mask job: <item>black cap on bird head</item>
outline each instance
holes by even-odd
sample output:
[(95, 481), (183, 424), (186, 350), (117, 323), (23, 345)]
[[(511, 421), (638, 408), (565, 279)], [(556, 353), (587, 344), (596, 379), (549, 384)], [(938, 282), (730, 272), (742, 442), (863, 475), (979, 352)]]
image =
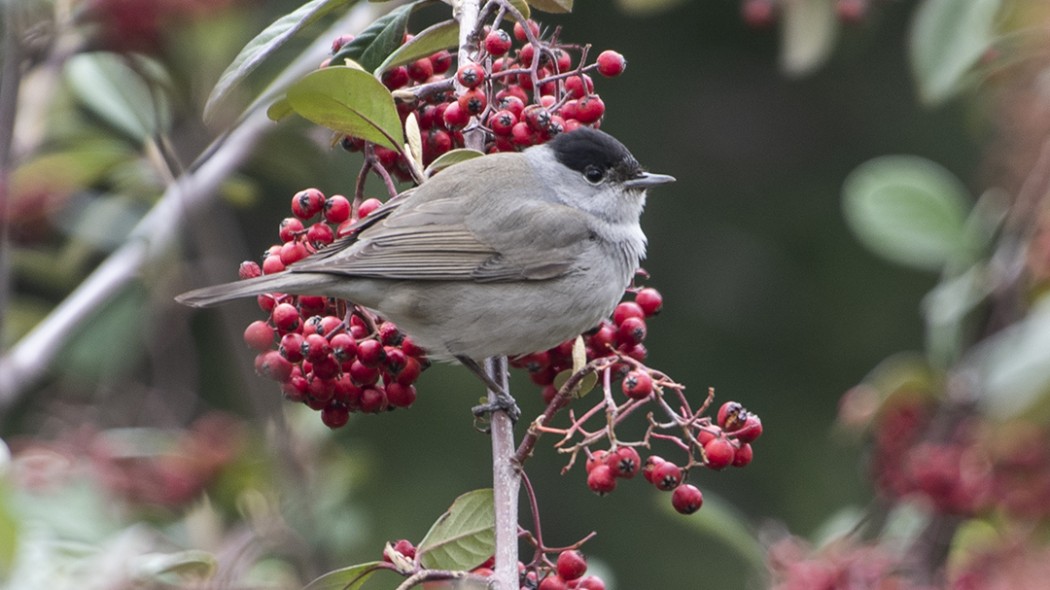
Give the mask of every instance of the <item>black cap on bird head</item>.
[(656, 185), (675, 181), (671, 176), (646, 173), (636, 159), (624, 145), (607, 133), (587, 127), (581, 127), (572, 131), (560, 134), (546, 144), (553, 152), (556, 159), (563, 165), (582, 174), (591, 182), (596, 182), (606, 179), (622, 182), (627, 188), (643, 189)]

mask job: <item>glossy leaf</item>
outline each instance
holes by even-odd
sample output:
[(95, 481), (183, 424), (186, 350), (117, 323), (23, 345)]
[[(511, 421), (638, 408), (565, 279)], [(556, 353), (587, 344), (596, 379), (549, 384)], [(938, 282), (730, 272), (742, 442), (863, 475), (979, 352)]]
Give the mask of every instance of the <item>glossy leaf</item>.
[(786, 74), (800, 76), (810, 73), (820, 67), (831, 54), (837, 36), (839, 24), (834, 11), (833, 0), (795, 0), (782, 3), (780, 63), (781, 68)]
[(160, 95), (152, 92), (148, 83), (119, 55), (107, 52), (78, 53), (67, 61), (65, 71), (66, 79), (77, 98), (89, 109), (106, 122), (136, 140), (144, 141), (168, 125), (167, 105)]
[(382, 568), (382, 562), (369, 562), (332, 571), (322, 575), (308, 584), (303, 590), (359, 590), (369, 578)]
[(492, 489), (480, 489), (463, 494), (456, 499), (447, 512), (438, 518), (417, 548), (417, 557), (424, 567), (435, 569), (454, 570), (465, 570), (478, 566), (495, 552), (495, 515)]
[(431, 176), (439, 171), (459, 163), (485, 155), (481, 152), (476, 150), (465, 148), (459, 148), (448, 151), (437, 158), (426, 168), (425, 173), (427, 177)]
[(312, 122), (345, 134), (361, 138), (400, 152), (405, 141), (400, 119), (390, 92), (371, 74), (353, 67), (335, 66), (311, 72), (288, 89), (286, 97), (289, 105), (296, 113)]
[(910, 33), (910, 58), (912, 71), (918, 85), (921, 98), (928, 104), (937, 104), (951, 97), (964, 86), (967, 75), (994, 41), (994, 26), (1001, 4), (1001, 0), (925, 0), (918, 9)]
[(282, 97), (269, 106), (266, 113), (268, 118), (275, 122), (283, 120), (295, 112), (288, 100), (287, 97)]
[(1044, 296), (1031, 310), (1024, 320), (998, 333), (983, 344), (977, 353), (980, 359), (981, 383), (977, 390), (983, 393), (981, 401), (987, 413), (995, 419), (1006, 420), (1031, 413), (1038, 406), (1042, 410), (1036, 414), (1045, 416), (1050, 395), (1050, 297)]
[(966, 189), (956, 177), (940, 166), (922, 158), (907, 156), (888, 156), (872, 160), (860, 166), (847, 178), (844, 188), (844, 209), (846, 220), (861, 242), (878, 255), (897, 263), (921, 269), (938, 270), (959, 252), (968, 252), (966, 224), (967, 212), (970, 207)]
[(543, 12), (554, 13), (568, 13), (572, 11), (573, 5), (573, 0), (527, 0), (528, 3), (534, 8)]
[(375, 72), (388, 56), (397, 50), (402, 44), (407, 27), (409, 17), (413, 9), (419, 5), (421, 1), (416, 1), (399, 7), (373, 22), (370, 26), (356, 36), (352, 41), (341, 48), (331, 60), (332, 64), (341, 64), (343, 60), (348, 58), (358, 63), (361, 67), (370, 72)]
[(334, 9), (352, 2), (354, 0), (311, 0), (296, 10), (282, 17), (271, 24), (245, 46), (222, 74), (206, 101), (203, 113), (206, 120), (212, 116), (218, 106), (229, 93), (234, 88), (268, 57), (302, 29)]
[(450, 19), (431, 26), (418, 33), (407, 43), (399, 47), (388, 56), (376, 69), (377, 73), (427, 57), (439, 51), (457, 46), (459, 29), (457, 21)]

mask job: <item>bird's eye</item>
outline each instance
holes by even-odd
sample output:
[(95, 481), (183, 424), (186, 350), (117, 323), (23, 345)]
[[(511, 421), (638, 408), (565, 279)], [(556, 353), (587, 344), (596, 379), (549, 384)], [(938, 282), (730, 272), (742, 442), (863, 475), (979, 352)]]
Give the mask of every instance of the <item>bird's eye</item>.
[(605, 175), (603, 171), (597, 166), (592, 165), (585, 168), (584, 173), (585, 178), (592, 184), (596, 184), (603, 180)]

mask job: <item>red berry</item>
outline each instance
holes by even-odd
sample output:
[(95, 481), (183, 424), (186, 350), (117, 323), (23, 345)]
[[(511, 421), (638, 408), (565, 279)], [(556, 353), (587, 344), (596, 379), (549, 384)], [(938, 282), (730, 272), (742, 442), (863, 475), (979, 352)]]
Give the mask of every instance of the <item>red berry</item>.
[(294, 215), (301, 219), (308, 219), (320, 213), (323, 208), (325, 200), (323, 193), (314, 187), (298, 192), (292, 199), (291, 209)]
[(622, 389), (625, 395), (632, 399), (645, 399), (653, 392), (653, 384), (652, 379), (648, 372), (641, 370), (631, 370), (624, 378), (622, 384)]
[(621, 446), (616, 451), (609, 454), (606, 461), (615, 476), (620, 478), (629, 479), (633, 478), (637, 473), (641, 466), (641, 459), (638, 453), (633, 447)]
[(333, 40), (331, 48), (331, 53), (334, 55), (339, 52), (340, 49), (354, 40), (355, 36), (351, 34), (345, 34), (340, 36)]
[(593, 469), (599, 465), (603, 465), (607, 463), (607, 459), (609, 455), (608, 451), (600, 449), (591, 453), (586, 461), (585, 468), (586, 472), (590, 473)]
[(747, 413), (743, 406), (739, 402), (731, 401), (727, 401), (720, 406), (717, 415), (717, 421), (718, 425), (728, 432), (731, 432), (738, 429), (746, 418)]
[(493, 29), (486, 37), (484, 43), (486, 52), (495, 57), (499, 57), (507, 53), (511, 47), (512, 41), (510, 34), (501, 29)]
[(312, 363), (316, 363), (331, 353), (331, 348), (326, 338), (320, 334), (315, 333), (309, 335), (304, 338), (302, 346), (302, 353), (304, 357)]
[(470, 122), (470, 114), (466, 109), (462, 108), (458, 102), (451, 102), (442, 115), (443, 122), (448, 130), (459, 130), (464, 128)]
[(297, 363), (304, 359), (303, 349), (304, 339), (301, 334), (294, 332), (290, 332), (282, 336), (278, 349), (281, 355), (290, 362)]
[(261, 276), (262, 272), (261, 268), (258, 263), (251, 261), (245, 261), (240, 264), (238, 271), (238, 275), (241, 280)]
[(286, 242), (282, 247), (279, 254), (279, 258), (282, 264), (286, 266), (303, 259), (309, 255), (310, 253), (306, 246), (301, 242), (297, 241)]
[(631, 317), (626, 319), (620, 324), (616, 334), (617, 341), (623, 344), (630, 345), (635, 345), (641, 343), (645, 338), (647, 334), (647, 328), (644, 320), (636, 317)]
[(735, 451), (732, 463), (733, 467), (743, 467), (749, 464), (753, 458), (753, 450), (750, 444), (746, 443), (742, 443)]
[(298, 310), (295, 306), (288, 303), (281, 303), (274, 308), (271, 314), (271, 321), (281, 334), (294, 330), (299, 327), (301, 319)]
[(244, 331), (243, 338), (246, 345), (253, 349), (260, 351), (268, 350), (272, 347), (274, 338), (274, 329), (265, 321), (258, 320), (251, 323)]
[(597, 68), (600, 74), (607, 77), (616, 77), (623, 73), (626, 67), (626, 61), (624, 57), (616, 51), (611, 50), (607, 50), (598, 55), (597, 62)]
[(655, 455), (649, 455), (645, 461), (642, 470), (643, 477), (650, 483), (655, 484), (654, 473), (658, 466), (666, 462), (663, 458)]
[(643, 311), (646, 317), (650, 317), (656, 315), (661, 311), (663, 302), (662, 296), (656, 289), (650, 288), (642, 288), (635, 296), (635, 301)]
[(295, 217), (282, 219), (279, 226), (279, 237), (282, 242), (289, 242), (295, 239), (299, 233), (303, 231), (304, 226), (301, 220)]
[(410, 78), (407, 68), (403, 66), (399, 66), (386, 71), (382, 74), (381, 79), (382, 83), (390, 90), (395, 90), (404, 86), (409, 82)]
[(334, 195), (326, 200), (324, 207), (324, 213), (325, 219), (328, 223), (337, 224), (349, 219), (350, 215), (351, 209), (349, 200), (344, 196), (340, 195)]
[(503, 109), (496, 112), (489, 117), (489, 126), (493, 133), (498, 136), (510, 136), (512, 132), (512, 128), (518, 121), (517, 117), (509, 110)]
[(468, 63), (460, 68), (456, 75), (457, 81), (465, 87), (471, 89), (476, 88), (484, 82), (486, 77), (485, 70), (482, 66), (476, 63)]
[(416, 388), (411, 385), (402, 385), (396, 382), (385, 384), (386, 396), (390, 404), (396, 407), (409, 407), (415, 402), (417, 395)]
[(443, 74), (450, 69), (453, 61), (451, 54), (448, 50), (442, 50), (433, 54), (429, 58), (432, 64), (434, 74)]
[(408, 75), (413, 81), (420, 82), (424, 82), (434, 75), (434, 65), (428, 56), (417, 60), (407, 65), (407, 71)]
[(259, 374), (279, 382), (287, 381), (291, 374), (293, 366), (275, 350), (260, 353), (255, 359), (255, 370)]
[(744, 0), (741, 9), (744, 22), (749, 26), (755, 28), (766, 28), (772, 25), (776, 18), (776, 6), (774, 0)]
[(560, 48), (556, 48), (553, 50), (554, 58), (554, 62), (556, 66), (556, 71), (559, 73), (567, 72), (571, 67), (571, 56), (564, 50)]
[(597, 122), (603, 115), (605, 111), (605, 105), (601, 98), (596, 95), (592, 95), (579, 99), (577, 105), (577, 114), (576, 119), (585, 124), (592, 124)]
[(530, 129), (536, 132), (544, 132), (549, 128), (551, 121), (551, 116), (548, 110), (539, 105), (534, 104), (526, 107), (523, 112), (522, 119), (526, 122)]
[(266, 257), (263, 262), (262, 268), (263, 274), (273, 274), (281, 272), (285, 270), (286, 265), (282, 262), (279, 254), (274, 254)]
[(385, 349), (380, 341), (369, 338), (358, 343), (357, 352), (358, 359), (365, 365), (371, 367), (376, 367), (385, 361)]
[(385, 367), (388, 372), (394, 376), (399, 375), (402, 370), (406, 367), (409, 358), (400, 348), (389, 346), (384, 347), (385, 363)]
[(528, 125), (525, 121), (518, 121), (512, 128), (512, 139), (514, 144), (520, 146), (527, 146), (535, 144), (535, 135)]
[(716, 426), (708, 426), (700, 429), (697, 435), (697, 440), (701, 446), (706, 445), (711, 440), (718, 437), (723, 436), (722, 429)]
[(599, 495), (604, 495), (613, 491), (616, 486), (616, 479), (608, 465), (602, 464), (594, 467), (589, 473), (587, 479), (587, 486), (594, 492)]
[(754, 414), (748, 413), (743, 425), (732, 433), (740, 443), (748, 443), (752, 442), (762, 434), (763, 430), (761, 419)]
[(364, 218), (377, 209), (383, 204), (379, 199), (373, 198), (365, 199), (359, 206), (358, 213), (359, 218)]
[(568, 586), (558, 575), (550, 575), (541, 580), (536, 590), (567, 590)]
[(328, 427), (332, 429), (336, 429), (345, 425), (349, 419), (349, 409), (345, 404), (332, 400), (321, 410), (321, 418), (323, 423)]
[(627, 319), (632, 317), (637, 318), (644, 318), (645, 314), (643, 309), (638, 303), (626, 301), (618, 304), (614, 310), (612, 318), (614, 323), (618, 325), (622, 324)]
[(580, 579), (574, 590), (606, 590), (606, 586), (602, 580), (596, 576), (588, 576)]
[(670, 491), (677, 487), (682, 482), (682, 471), (680, 467), (673, 463), (668, 461), (664, 461), (653, 468), (651, 476), (652, 483), (659, 489), (663, 491)]
[(568, 550), (560, 553), (557, 558), (556, 563), (556, 570), (559, 577), (566, 581), (570, 581), (575, 580), (583, 576), (587, 569), (587, 563), (583, 555), (579, 551), (573, 550)]
[(862, 22), (867, 15), (870, 0), (837, 0), (835, 7), (836, 14), (840, 21), (849, 24), (857, 24)]
[(417, 380), (422, 370), (420, 362), (415, 357), (407, 356), (404, 367), (396, 376), (396, 382), (403, 385), (410, 385)]
[(458, 104), (461, 109), (470, 115), (480, 115), (485, 109), (487, 105), (487, 95), (481, 90), (476, 88), (467, 91), (459, 97)]
[(736, 452), (736, 450), (732, 443), (726, 438), (722, 437), (718, 437), (707, 442), (703, 447), (705, 459), (705, 465), (712, 469), (719, 470), (724, 468), (732, 463)]
[(573, 76), (566, 78), (564, 84), (566, 93), (573, 99), (580, 99), (593, 93), (594, 88), (593, 81), (588, 75), (584, 74), (579, 76)]
[(703, 503), (703, 494), (699, 489), (690, 484), (684, 484), (675, 489), (672, 495), (672, 504), (675, 510), (682, 514), (691, 514), (700, 509)]
[(369, 413), (377, 413), (384, 410), (388, 407), (387, 399), (384, 390), (378, 387), (369, 387), (362, 390), (360, 402), (362, 412)]
[[(524, 28), (521, 22), (516, 22), (513, 28), (514, 38), (523, 43), (529, 40)], [(529, 29), (534, 37), (539, 35), (540, 29), (539, 24), (530, 19), (526, 21)]]
[[(534, 45), (530, 43), (526, 43), (519, 51), (518, 56), (518, 60), (522, 66), (527, 68), (531, 66), (532, 62), (535, 58), (536, 54), (536, 49)], [(519, 83), (525, 86), (531, 83), (531, 74), (522, 74), (519, 78)]]
[(520, 119), (525, 107), (525, 102), (519, 96), (513, 95), (505, 95), (500, 98), (498, 94), (498, 109), (510, 111), (515, 117)]
[(362, 363), (359, 358), (352, 362), (348, 372), (354, 384), (361, 386), (367, 386), (375, 384), (379, 377), (380, 373), (378, 368), (373, 366), (368, 366)]

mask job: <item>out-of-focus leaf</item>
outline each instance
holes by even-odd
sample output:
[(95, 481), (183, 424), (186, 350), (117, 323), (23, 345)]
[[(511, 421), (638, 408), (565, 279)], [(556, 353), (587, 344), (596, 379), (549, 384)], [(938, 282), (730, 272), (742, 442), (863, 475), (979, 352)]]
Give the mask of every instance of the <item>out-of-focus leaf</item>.
[(0, 439), (0, 451), (3, 455), (3, 467), (0, 471), (0, 579), (6, 579), (15, 559), (18, 547), (19, 531), (20, 527), (19, 522), (10, 509), (8, 500), (9, 496), (9, 490), (2, 480), (6, 473), (11, 460), (10, 452), (6, 444)]
[(626, 13), (633, 15), (645, 16), (672, 9), (684, 3), (687, 0), (617, 0), (619, 7)]
[(211, 576), (217, 568), (216, 558), (210, 553), (199, 550), (186, 550), (173, 553), (155, 553), (138, 556), (133, 565), (136, 577), (143, 580), (158, 581), (202, 580)]
[(740, 579), (761, 579), (766, 575), (765, 550), (753, 533), (746, 526), (748, 519), (733, 508), (727, 501), (708, 491), (704, 493), (703, 507), (693, 515), (685, 516), (673, 511), (671, 504), (663, 497), (658, 498), (660, 508), (672, 514), (674, 521), (681, 523), (710, 538), (719, 540), (727, 547), (733, 550), (747, 563), (752, 567), (753, 572), (740, 572)]
[(65, 74), (70, 87), (84, 105), (109, 124), (138, 141), (143, 141), (170, 124), (166, 101), (162, 100), (161, 95), (153, 93), (146, 81), (117, 54), (105, 52), (75, 54), (65, 65)]
[(332, 571), (322, 575), (308, 584), (303, 590), (357, 590), (363, 587), (364, 583), (374, 574), (382, 569), (382, 562), (369, 562)]
[(18, 210), (27, 206), (27, 211), (42, 212), (41, 203), (26, 202), (46, 195), (51, 206), (57, 205), (71, 194), (93, 184), (117, 164), (134, 156), (133, 152), (119, 142), (108, 139), (99, 138), (81, 141), (67, 150), (41, 154), (16, 168), (12, 174), (10, 189), (11, 206)]
[(495, 547), (495, 515), (492, 489), (480, 489), (463, 494), (456, 499), (447, 512), (438, 518), (417, 548), (417, 556), (423, 566), (434, 569), (457, 570), (466, 570), (477, 566), (494, 553)]
[(840, 508), (827, 517), (810, 536), (814, 546), (819, 548), (844, 537), (853, 532), (866, 516), (867, 512), (853, 505)]
[(1025, 414), (1041, 403), (1045, 403), (1050, 392), (1050, 297), (1044, 296), (1030, 311), (1025, 319), (984, 341), (976, 353), (979, 357), (981, 402), (988, 414), (994, 418), (1004, 420)]
[(780, 63), (782, 71), (789, 75), (800, 76), (808, 74), (820, 67), (831, 54), (838, 33), (839, 23), (834, 11), (833, 0), (792, 0), (782, 3)]
[(995, 21), (1001, 5), (1001, 0), (925, 0), (918, 9), (910, 32), (910, 59), (912, 71), (918, 85), (921, 99), (928, 104), (937, 104), (951, 97), (962, 88), (966, 76), (993, 42)]
[[(510, 0), (510, 5), (521, 13), (524, 18), (529, 18), (531, 15), (531, 10), (526, 0)], [(507, 16), (510, 18), (510, 15)]]
[(526, 0), (534, 8), (543, 12), (554, 13), (568, 13), (572, 11), (573, 5), (573, 0)]
[(427, 177), (431, 176), (439, 171), (459, 163), (485, 155), (481, 152), (476, 150), (465, 148), (459, 148), (448, 151), (437, 158), (426, 168), (425, 173)]
[(57, 225), (70, 235), (100, 250), (112, 250), (121, 244), (137, 223), (148, 210), (145, 204), (119, 196), (89, 197), (85, 195), (72, 200), (69, 208), (56, 218)]
[(142, 339), (144, 326), (149, 314), (144, 312), (148, 305), (145, 290), (137, 285), (133, 285), (111, 299), (75, 334), (69, 336), (64, 350), (59, 356), (63, 362), (55, 364), (57, 370), (80, 382), (97, 379), (102, 376), (120, 375), (133, 369), (137, 360), (143, 353)]
[(300, 30), (334, 9), (354, 0), (311, 0), (296, 10), (275, 21), (249, 42), (245, 46), (222, 74), (206, 101), (203, 113), (206, 120), (212, 116), (218, 106), (231, 90), (253, 71), (267, 58)]
[(983, 266), (975, 266), (955, 277), (947, 278), (940, 283), (924, 298), (922, 306), (927, 325), (927, 347), (930, 358), (942, 367), (946, 367), (954, 361), (962, 350), (965, 334), (965, 318), (992, 292), (994, 285), (988, 280)]
[(376, 68), (376, 72), (380, 73), (392, 68), (409, 63), (437, 52), (457, 45), (459, 29), (457, 21), (450, 19), (431, 26), (418, 33), (407, 43), (400, 46), (394, 51)]
[(388, 56), (400, 47), (404, 39), (410, 13), (424, 0), (418, 0), (399, 7), (373, 22), (370, 26), (360, 33), (349, 43), (344, 46), (332, 57), (331, 64), (341, 64), (346, 57), (356, 62), (369, 72), (375, 72)]
[(897, 263), (921, 269), (932, 270), (940, 269), (958, 253), (969, 251), (965, 226), (969, 205), (966, 189), (956, 177), (940, 166), (922, 158), (907, 156), (885, 156), (868, 161), (852, 172), (845, 182), (843, 203), (846, 220), (861, 242), (878, 255)]
[(294, 111), (285, 96), (275, 101), (267, 110), (267, 117), (273, 121), (277, 122), (282, 120), (294, 113)]
[(371, 74), (355, 68), (342, 66), (334, 66), (312, 72), (289, 88), (287, 92), (288, 103), (296, 113), (312, 122), (345, 134), (355, 136), (400, 151), (405, 141), (400, 119), (389, 90)]

